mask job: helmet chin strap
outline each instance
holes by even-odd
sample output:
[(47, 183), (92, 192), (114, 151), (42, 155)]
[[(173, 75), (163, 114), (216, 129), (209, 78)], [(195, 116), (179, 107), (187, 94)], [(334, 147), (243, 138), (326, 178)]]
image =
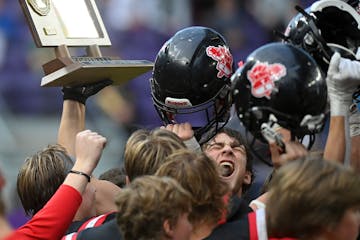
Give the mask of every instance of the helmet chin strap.
[[(306, 150), (310, 150), (314, 144), (316, 139), (316, 138), (315, 134), (309, 134), (307, 135), (306, 135), (300, 139), (298, 140), (308, 149)], [(307, 143), (304, 142), (306, 139)], [(307, 136), (308, 136), (308, 138), (304, 138)]]
[(255, 146), (256, 144), (259, 146), (265, 146), (266, 144), (267, 151), (266, 151), (268, 154), (268, 144), (264, 143), (259, 143), (261, 141), (257, 141), (258, 143), (256, 143), (256, 142), (256, 138), (252, 135), (251, 136), (251, 141), (249, 141), (250, 139), (249, 132), (247, 129), (245, 132), (245, 138), (249, 147), (249, 148), (251, 152), (254, 156), (265, 164), (270, 167), (273, 167), (273, 165), (270, 157), (270, 161), (265, 159), (267, 158), (265, 157), (261, 154), (259, 154), (259, 149), (255, 148)]

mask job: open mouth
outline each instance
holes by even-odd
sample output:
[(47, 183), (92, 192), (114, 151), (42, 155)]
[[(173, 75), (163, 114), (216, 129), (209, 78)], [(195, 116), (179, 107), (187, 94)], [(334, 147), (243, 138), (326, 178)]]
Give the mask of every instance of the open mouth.
[(220, 173), (222, 177), (228, 177), (232, 175), (234, 171), (234, 164), (232, 162), (224, 161), (220, 163)]

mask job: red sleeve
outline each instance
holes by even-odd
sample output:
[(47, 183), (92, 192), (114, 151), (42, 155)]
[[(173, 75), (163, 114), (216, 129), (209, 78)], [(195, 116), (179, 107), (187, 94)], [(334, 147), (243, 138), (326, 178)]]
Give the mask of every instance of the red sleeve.
[(38, 240), (42, 239), (46, 240), (51, 239), (60, 239), (65, 233), (67, 229), (71, 223), (82, 201), (82, 196), (77, 190), (72, 187), (68, 185), (62, 184), (54, 195), (42, 209), (36, 214), (35, 214), (31, 220), (11, 234), (6, 240), (38, 239)]
[(226, 220), (228, 212), (227, 210), (230, 200), (230, 196), (231, 195), (227, 194), (225, 196), (224, 194), (223, 200), (226, 207), (227, 208), (223, 209), (222, 215), (220, 220), (219, 220), (217, 224), (220, 225), (221, 225), (227, 222), (227, 218)]
[(256, 222), (256, 212), (252, 212), (248, 214), (249, 230), (249, 235), (251, 240), (255, 240), (258, 239), (258, 236)]

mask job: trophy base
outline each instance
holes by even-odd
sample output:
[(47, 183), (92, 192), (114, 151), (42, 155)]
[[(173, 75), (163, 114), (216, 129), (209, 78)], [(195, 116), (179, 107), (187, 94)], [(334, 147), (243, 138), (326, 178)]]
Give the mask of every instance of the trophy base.
[(42, 78), (41, 85), (42, 87), (77, 86), (84, 85), (100, 81), (106, 79), (110, 79), (113, 81), (113, 85), (120, 85), (149, 71), (153, 68), (153, 63), (145, 60), (115, 60), (104, 62), (75, 62), (46, 75)]

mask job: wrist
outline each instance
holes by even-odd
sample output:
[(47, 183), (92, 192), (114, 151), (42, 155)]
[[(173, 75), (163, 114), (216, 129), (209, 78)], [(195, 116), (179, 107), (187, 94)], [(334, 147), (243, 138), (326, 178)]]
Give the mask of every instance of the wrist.
[(356, 110), (350, 113), (349, 119), (349, 123), (350, 137), (352, 137), (360, 135), (360, 113), (356, 108)]
[(84, 173), (84, 172), (72, 169), (72, 170), (69, 171), (69, 174), (77, 174), (82, 176), (86, 178), (89, 183), (91, 180), (91, 176), (86, 173)]
[(85, 162), (87, 161), (81, 161), (83, 160), (76, 159), (76, 160), (72, 168), (72, 170), (74, 170), (82, 172), (90, 176), (91, 176), (94, 168), (87, 164), (81, 164), (81, 162), (87, 163)]
[(63, 93), (63, 100), (72, 100), (80, 103), (84, 105), (86, 105), (85, 104), (87, 97), (82, 94), (83, 90), (83, 88), (79, 88), (63, 87), (62, 91)]
[(350, 99), (344, 98), (337, 98), (333, 96), (329, 95), (330, 99), (330, 112), (331, 116), (347, 116), (349, 111), (350, 105), (352, 104), (351, 97)]

